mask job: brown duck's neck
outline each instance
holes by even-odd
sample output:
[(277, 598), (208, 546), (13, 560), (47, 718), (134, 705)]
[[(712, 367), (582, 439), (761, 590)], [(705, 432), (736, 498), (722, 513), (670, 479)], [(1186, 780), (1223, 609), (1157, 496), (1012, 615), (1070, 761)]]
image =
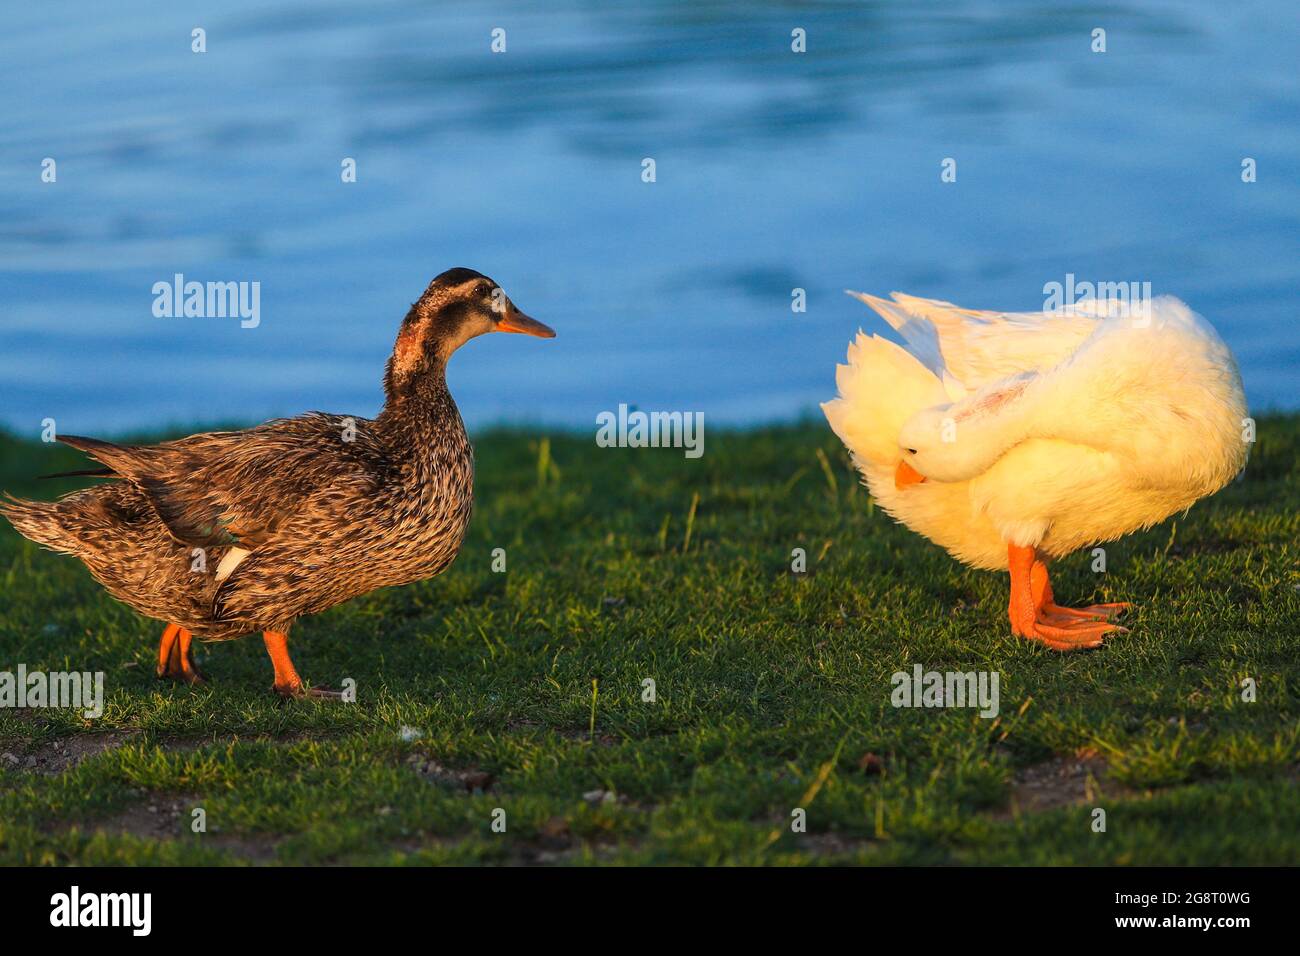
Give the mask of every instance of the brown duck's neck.
[(446, 436), (463, 438), (465, 434), (459, 411), (447, 386), (445, 374), (445, 363), (440, 360), (433, 361), (401, 377), (395, 377), (391, 365), (384, 381), (386, 396), (385, 404), (376, 421), (386, 431), (403, 434), (412, 439), (435, 439)]

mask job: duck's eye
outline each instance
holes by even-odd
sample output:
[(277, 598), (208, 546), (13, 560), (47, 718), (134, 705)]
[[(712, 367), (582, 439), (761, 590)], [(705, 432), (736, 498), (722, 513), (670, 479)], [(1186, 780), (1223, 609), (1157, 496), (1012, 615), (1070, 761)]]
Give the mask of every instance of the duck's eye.
[(916, 455), (917, 451), (917, 450), (913, 448), (907, 448), (909, 449), (904, 449), (910, 454)]

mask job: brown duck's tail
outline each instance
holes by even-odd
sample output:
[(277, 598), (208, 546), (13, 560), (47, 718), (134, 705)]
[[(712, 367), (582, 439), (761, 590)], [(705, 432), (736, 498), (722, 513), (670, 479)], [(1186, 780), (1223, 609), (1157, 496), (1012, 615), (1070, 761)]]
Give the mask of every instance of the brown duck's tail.
[(69, 552), (74, 548), (75, 539), (63, 525), (58, 503), (23, 500), (6, 493), (0, 501), (0, 513), (20, 534), (37, 543), (56, 551)]

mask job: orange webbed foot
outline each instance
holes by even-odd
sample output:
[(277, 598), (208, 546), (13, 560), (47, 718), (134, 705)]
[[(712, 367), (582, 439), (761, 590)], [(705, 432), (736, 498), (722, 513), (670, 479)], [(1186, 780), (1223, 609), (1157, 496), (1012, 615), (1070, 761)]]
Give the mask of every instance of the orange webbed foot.
[(1127, 633), (1127, 629), (1110, 622), (1129, 608), (1127, 603), (1100, 604), (1078, 609), (1064, 607), (1054, 603), (1046, 566), (1038, 557), (1034, 548), (1010, 545), (1009, 550), (1009, 566), (1011, 574), (1011, 594), (1008, 612), (1013, 634), (1038, 641), (1055, 650), (1070, 651), (1100, 647), (1108, 633)]
[(1054, 618), (1039, 617), (1029, 620), (1025, 620), (1013, 625), (1013, 632), (1020, 636), (1039, 641), (1052, 649), (1060, 651), (1072, 651), (1100, 647), (1104, 642), (1105, 635), (1109, 633), (1127, 633), (1127, 629), (1117, 625), (1103, 622), (1091, 623), (1081, 621), (1066, 625), (1058, 624)]
[(264, 643), (273, 665), (275, 676), (272, 690), (283, 698), (290, 699), (309, 698), (336, 701), (344, 701), (344, 694), (339, 691), (307, 686), (298, 675), (289, 655), (287, 644), (287, 633), (272, 631), (264, 631)]
[(1044, 613), (1074, 620), (1105, 621), (1112, 621), (1131, 610), (1131, 604), (1124, 602), (1091, 605), (1081, 608), (1071, 608), (1055, 604), (1049, 600), (1043, 604)]
[(192, 645), (193, 633), (174, 623), (169, 623), (165, 629), (160, 641), (156, 674), (159, 679), (170, 679), (190, 685), (206, 684), (207, 680), (194, 661)]

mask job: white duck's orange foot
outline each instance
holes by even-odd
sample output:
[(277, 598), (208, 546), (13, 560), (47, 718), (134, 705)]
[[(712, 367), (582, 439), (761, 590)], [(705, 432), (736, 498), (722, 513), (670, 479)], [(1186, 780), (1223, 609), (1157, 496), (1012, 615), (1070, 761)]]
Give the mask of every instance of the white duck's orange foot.
[(1069, 651), (1100, 647), (1107, 633), (1127, 633), (1127, 629), (1109, 622), (1127, 609), (1129, 605), (1121, 603), (1093, 605), (1082, 609), (1067, 608), (1054, 603), (1046, 566), (1038, 557), (1034, 548), (1010, 545), (1008, 549), (1011, 583), (1008, 613), (1013, 633), (1024, 638), (1040, 641), (1054, 650)]
[(1063, 624), (1060, 619), (1041, 616), (1027, 618), (1022, 616), (1019, 620), (1012, 616), (1012, 630), (1016, 635), (1041, 642), (1052, 649), (1060, 651), (1070, 651), (1095, 648), (1103, 645), (1105, 634), (1113, 632), (1126, 633), (1126, 629), (1114, 624), (1104, 622), (1077, 620)]
[(1124, 602), (1091, 605), (1081, 608), (1071, 608), (1055, 604), (1049, 600), (1043, 604), (1043, 610), (1046, 614), (1068, 620), (1105, 621), (1112, 621), (1131, 609), (1131, 604)]

